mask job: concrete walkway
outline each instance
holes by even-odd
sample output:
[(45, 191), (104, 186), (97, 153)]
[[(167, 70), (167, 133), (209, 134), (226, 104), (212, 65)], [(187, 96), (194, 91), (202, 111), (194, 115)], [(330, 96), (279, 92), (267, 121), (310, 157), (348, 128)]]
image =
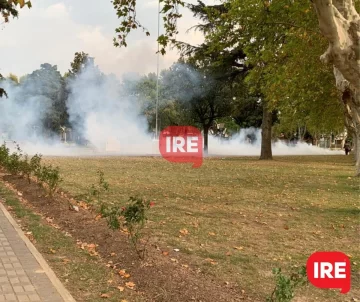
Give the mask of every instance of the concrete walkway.
[(16, 301), (20, 302), (27, 301), (56, 302), (73, 302), (75, 301), (57, 278), (44, 259), (24, 234), (5, 208), (0, 202), (0, 302), (7, 301)]

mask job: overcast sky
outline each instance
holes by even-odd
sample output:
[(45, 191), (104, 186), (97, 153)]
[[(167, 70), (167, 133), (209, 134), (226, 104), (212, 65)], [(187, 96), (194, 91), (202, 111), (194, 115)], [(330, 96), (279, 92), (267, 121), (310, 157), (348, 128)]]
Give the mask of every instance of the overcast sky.
[[(123, 73), (134, 72), (143, 74), (156, 71), (157, 27), (157, 1), (147, 0), (138, 0), (138, 16), (142, 23), (150, 30), (152, 36), (148, 37), (140, 30), (130, 36), (127, 48), (115, 48), (113, 45), (114, 29), (120, 24), (110, 0), (32, 0), (33, 7), (31, 9), (25, 8), (20, 11), (19, 18), (11, 20), (10, 23), (0, 25), (0, 73), (6, 76), (11, 72), (19, 76), (29, 73), (39, 68), (41, 63), (49, 63), (53, 65), (57, 65), (59, 70), (63, 73), (69, 69), (75, 52), (84, 51), (94, 57), (97, 65), (106, 73), (113, 73), (120, 77)], [(193, 32), (186, 34), (186, 30), (198, 22), (187, 10), (182, 9), (183, 17), (179, 24), (179, 32), (178, 39), (195, 44), (202, 42), (202, 34)], [(169, 67), (178, 57), (177, 51), (169, 51), (165, 57), (161, 57), (161, 68)], [(215, 0), (208, 0), (204, 3), (213, 3)]]

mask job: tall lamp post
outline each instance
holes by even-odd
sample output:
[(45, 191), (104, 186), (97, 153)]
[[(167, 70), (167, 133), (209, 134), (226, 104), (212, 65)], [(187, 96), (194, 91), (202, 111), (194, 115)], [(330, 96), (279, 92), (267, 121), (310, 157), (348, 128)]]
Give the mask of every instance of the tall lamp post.
[[(157, 58), (157, 75), (156, 94), (156, 125), (155, 134), (155, 138), (158, 139), (159, 126), (158, 123), (158, 116), (159, 98), (159, 58), (160, 53), (159, 50), (159, 43), (158, 41)], [(158, 2), (158, 39), (160, 35), (160, 0)]]

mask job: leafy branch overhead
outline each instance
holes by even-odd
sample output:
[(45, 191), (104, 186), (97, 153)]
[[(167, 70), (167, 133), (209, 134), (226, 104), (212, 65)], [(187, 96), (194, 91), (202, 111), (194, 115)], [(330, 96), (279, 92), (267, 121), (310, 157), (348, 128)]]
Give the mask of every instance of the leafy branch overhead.
[(20, 8), (23, 8), (24, 6), (28, 6), (28, 8), (32, 8), (30, 7), (32, 6), (30, 1), (20, 0), (0, 0), (0, 11), (1, 15), (4, 19), (5, 23), (8, 22), (10, 17), (17, 17), (18, 15), (17, 6), (19, 5)]
[[(127, 37), (131, 31), (141, 28), (148, 37), (150, 33), (143, 24), (141, 24), (136, 15), (136, 10), (137, 0), (113, 0), (112, 3), (119, 19), (120, 19), (120, 26), (116, 30), (116, 37), (114, 37), (114, 45), (117, 47), (127, 46)], [(175, 42), (175, 37), (178, 32), (177, 29), (177, 20), (182, 16), (179, 12), (179, 7), (184, 6), (184, 2), (180, 0), (159, 0), (162, 5), (162, 8), (160, 12), (163, 16), (165, 33), (158, 37), (158, 42), (161, 47), (159, 51), (164, 55), (166, 52), (166, 48), (170, 43)]]
[[(0, 14), (3, 18), (5, 23), (9, 22), (9, 19), (12, 15), (12, 17), (16, 17), (18, 16), (18, 12), (17, 8), (18, 4), (20, 8), (23, 8), (24, 6), (28, 6), (28, 8), (32, 8), (30, 7), (32, 6), (30, 1), (20, 0), (0, 0)], [(0, 99), (4, 96), (9, 97), (4, 89), (0, 87)], [(0, 73), (0, 80), (4, 78), (2, 76)]]

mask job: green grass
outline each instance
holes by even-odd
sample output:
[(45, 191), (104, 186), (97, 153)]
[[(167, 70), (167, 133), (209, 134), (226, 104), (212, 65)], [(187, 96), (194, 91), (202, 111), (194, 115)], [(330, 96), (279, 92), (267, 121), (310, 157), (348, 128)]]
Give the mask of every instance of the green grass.
[[(172, 164), (160, 158), (143, 157), (139, 158), (120, 157), (88, 158), (49, 158), (45, 161), (59, 166), (64, 180), (62, 187), (73, 194), (80, 196), (86, 192), (90, 185), (97, 182), (96, 170), (101, 169), (105, 174), (105, 178), (110, 184), (110, 190), (105, 197), (106, 201), (125, 203), (129, 196), (139, 195), (155, 202), (156, 206), (151, 210), (149, 228), (154, 232), (153, 239), (159, 243), (174, 248), (179, 248), (188, 261), (220, 279), (231, 282), (235, 282), (248, 293), (265, 298), (271, 291), (274, 285), (271, 270), (275, 267), (280, 267), (286, 272), (292, 265), (304, 265), (310, 254), (318, 250), (338, 250), (352, 256), (353, 270), (353, 286), (349, 296), (353, 297), (360, 296), (360, 286), (359, 267), (360, 263), (359, 246), (360, 185), (359, 178), (353, 178), (354, 171), (350, 157), (340, 156), (299, 156), (295, 157), (276, 157), (274, 161), (259, 161), (254, 158), (215, 158), (205, 159), (203, 166), (198, 169), (192, 169), (190, 164)], [(310, 286), (299, 291), (298, 296), (313, 301), (340, 301), (338, 291), (316, 289)], [(188, 235), (182, 236), (179, 231), (185, 228), (189, 231)], [(217, 265), (208, 264), (207, 258), (213, 259)], [(233, 249), (242, 246), (242, 250)]]
[[(112, 272), (96, 259), (83, 250), (77, 247), (73, 239), (67, 236), (61, 231), (46, 224), (40, 216), (33, 213), (31, 209), (26, 208), (18, 199), (14, 193), (5, 187), (3, 183), (0, 183), (0, 196), (5, 201), (5, 205), (10, 208), (21, 225), (28, 232), (32, 233), (35, 245), (46, 259), (59, 278), (77, 301), (89, 301), (98, 302), (105, 300), (100, 297), (101, 293), (110, 293), (110, 298), (106, 299), (108, 301), (118, 302), (130, 296), (125, 292), (121, 292), (115, 287), (119, 284), (110, 284), (106, 281), (113, 279)], [(130, 301), (140, 301), (133, 297)]]

